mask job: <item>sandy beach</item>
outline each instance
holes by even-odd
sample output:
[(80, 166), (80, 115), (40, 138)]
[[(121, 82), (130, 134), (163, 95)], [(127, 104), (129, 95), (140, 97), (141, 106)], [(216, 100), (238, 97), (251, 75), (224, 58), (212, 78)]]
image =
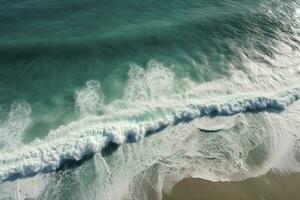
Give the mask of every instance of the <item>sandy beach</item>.
[(269, 199), (300, 199), (300, 173), (295, 174), (283, 175), (277, 175), (271, 172), (263, 176), (254, 178), (250, 178), (246, 180), (241, 181), (229, 182), (213, 182), (201, 179), (188, 178), (181, 181), (174, 186), (172, 190), (171, 194), (164, 194), (163, 200), (180, 200), (219, 199), (258, 199), (262, 200)]

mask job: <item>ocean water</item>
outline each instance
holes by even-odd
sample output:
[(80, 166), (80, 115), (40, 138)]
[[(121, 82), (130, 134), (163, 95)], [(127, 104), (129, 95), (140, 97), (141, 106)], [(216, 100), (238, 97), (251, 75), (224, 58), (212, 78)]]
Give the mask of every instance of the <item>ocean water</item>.
[(300, 0), (210, 0), (168, 0), (164, 1), (142, 0), (107, 1), (83, 0), (0, 0), (0, 199), (82, 199), (86, 200), (99, 199), (115, 200), (128, 199), (161, 199), (163, 191), (168, 192), (176, 182), (186, 177), (192, 177), (215, 181), (234, 181), (262, 175), (273, 169), (277, 173), (300, 172), (300, 60)]

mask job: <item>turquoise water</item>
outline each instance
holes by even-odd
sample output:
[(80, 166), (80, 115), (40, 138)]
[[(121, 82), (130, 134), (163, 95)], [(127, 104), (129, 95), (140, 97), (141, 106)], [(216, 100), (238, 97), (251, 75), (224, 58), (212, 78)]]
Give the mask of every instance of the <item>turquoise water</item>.
[(299, 105), (297, 101), (300, 97), (300, 57), (299, 44), (300, 2), (296, 0), (283, 1), (275, 0), (227, 0), (217, 1), (197, 0), (177, 1), (128, 0), (120, 2), (113, 1), (25, 0), (1, 0), (0, 5), (0, 179), (0, 198), (25, 199), (148, 199), (145, 195), (151, 187), (156, 191), (156, 198), (160, 199), (162, 190), (167, 191), (173, 183), (187, 176), (204, 178), (210, 180), (239, 180), (263, 174), (272, 169), (295, 172), (299, 170)]

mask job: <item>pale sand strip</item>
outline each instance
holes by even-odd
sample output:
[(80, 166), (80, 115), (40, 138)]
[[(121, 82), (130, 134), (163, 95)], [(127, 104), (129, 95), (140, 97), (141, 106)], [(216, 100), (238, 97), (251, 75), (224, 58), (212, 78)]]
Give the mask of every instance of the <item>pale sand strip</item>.
[(201, 179), (197, 179), (189, 178), (183, 180), (176, 184), (173, 188), (171, 194), (164, 194), (163, 200), (190, 200), (213, 199), (252, 199), (278, 199), (282, 200), (295, 199), (300, 200), (300, 173), (287, 175), (276, 175), (271, 172), (266, 175), (260, 177), (252, 178), (243, 181), (229, 182), (213, 182)]

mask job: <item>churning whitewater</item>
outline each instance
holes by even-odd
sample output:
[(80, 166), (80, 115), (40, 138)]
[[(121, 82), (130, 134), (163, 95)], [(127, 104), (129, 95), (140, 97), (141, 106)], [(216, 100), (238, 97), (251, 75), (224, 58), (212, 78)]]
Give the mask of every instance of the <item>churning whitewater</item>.
[[(73, 123), (65, 127), (61, 127), (59, 131), (66, 129), (71, 132), (71, 136), (65, 137), (43, 141), (35, 141), (32, 145), (23, 147), (16, 151), (12, 152), (2, 153), (0, 161), (2, 165), (0, 171), (0, 179), (3, 181), (8, 180), (12, 180), (41, 173), (49, 172), (58, 169), (65, 161), (78, 161), (89, 155), (99, 152), (108, 145), (114, 143), (120, 145), (129, 142), (138, 141), (148, 134), (156, 133), (169, 126), (184, 122), (188, 122), (198, 117), (211, 116), (228, 116), (237, 114), (242, 112), (269, 111), (281, 111), (300, 98), (300, 89), (298, 88), (282, 92), (282, 94), (268, 97), (259, 96), (255, 97), (242, 98), (238, 100), (232, 99), (229, 103), (201, 104), (190, 104), (186, 109), (175, 111), (173, 115), (168, 115), (164, 118), (156, 121), (148, 122), (142, 122), (136, 123), (125, 121), (110, 123), (104, 122), (97, 117)], [(80, 130), (83, 125), (85, 130)], [(56, 134), (54, 130), (51, 134)]]
[[(0, 172), (0, 177), (1, 181), (18, 179), (23, 177), (32, 176), (38, 173), (50, 172), (59, 168), (67, 161), (78, 161), (88, 156), (99, 152), (109, 145), (114, 144), (121, 145), (127, 142), (136, 142), (149, 135), (160, 132), (169, 126), (174, 126), (180, 123), (187, 123), (197, 118), (205, 117), (230, 116), (245, 112), (255, 112), (259, 111), (280, 112), (286, 109), (287, 107), (300, 98), (300, 88), (293, 88), (280, 91), (266, 95), (261, 95), (256, 91), (256, 95), (250, 91), (242, 95), (233, 93), (225, 96), (220, 99), (201, 100), (202, 85), (198, 85), (186, 79), (182, 83), (178, 81), (175, 87), (175, 77), (172, 71), (165, 68), (159, 63), (151, 61), (147, 70), (142, 73), (136, 72), (142, 69), (134, 66), (130, 72), (132, 76), (128, 86), (125, 91), (124, 101), (119, 100), (108, 105), (104, 108), (100, 84), (96, 81), (88, 81), (85, 87), (75, 93), (77, 110), (82, 113), (82, 119), (59, 128), (50, 132), (46, 139), (42, 140), (37, 140), (14, 151), (3, 152), (0, 161), (1, 165)], [(138, 101), (133, 105), (128, 99), (133, 97), (134, 99), (145, 98), (149, 98), (138, 103), (142, 105), (137, 106)], [(140, 76), (141, 74), (152, 79), (147, 85), (140, 85), (144, 78)], [(178, 96), (168, 100), (166, 98), (169, 93), (178, 89), (179, 94), (173, 94)], [(152, 81), (163, 77), (164, 76), (169, 79), (161, 79), (160, 85), (153, 85)], [(102, 109), (103, 114), (97, 117), (97, 109)], [(282, 80), (276, 84), (286, 84), (287, 80)], [(183, 89), (181, 84), (185, 84), (186, 88)], [(193, 88), (194, 95), (190, 94)], [(192, 88), (186, 86), (192, 84)], [(160, 88), (161, 84), (166, 86)], [(151, 91), (148, 95), (146, 91)], [(212, 91), (206, 91), (207, 94)], [(155, 96), (155, 100), (151, 99)], [(286, 73), (287, 76), (291, 75)]]

